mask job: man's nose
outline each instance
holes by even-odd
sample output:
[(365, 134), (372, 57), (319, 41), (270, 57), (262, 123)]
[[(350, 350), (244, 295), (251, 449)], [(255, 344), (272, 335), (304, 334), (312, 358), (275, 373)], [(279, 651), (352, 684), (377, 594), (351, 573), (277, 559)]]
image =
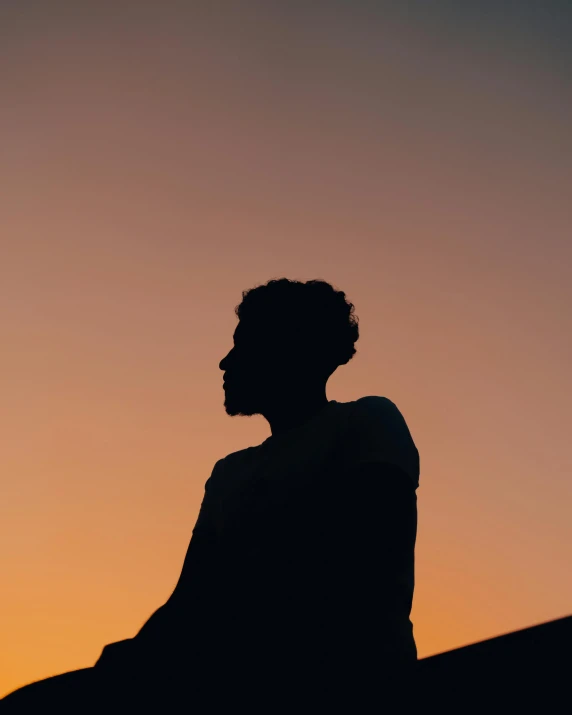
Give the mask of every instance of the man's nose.
[(219, 365), (219, 369), (223, 371), (227, 370), (228, 368), (229, 358), (231, 354), (232, 350), (220, 361)]

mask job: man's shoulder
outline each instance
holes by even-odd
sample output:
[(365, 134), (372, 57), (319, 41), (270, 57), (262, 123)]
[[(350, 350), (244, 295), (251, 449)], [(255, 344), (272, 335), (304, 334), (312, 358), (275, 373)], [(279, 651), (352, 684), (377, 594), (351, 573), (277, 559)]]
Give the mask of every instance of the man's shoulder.
[(363, 409), (381, 409), (390, 410), (396, 407), (395, 403), (386, 396), (374, 395), (369, 395), (358, 398), (351, 403)]
[(397, 406), (392, 400), (385, 396), (375, 395), (368, 395), (356, 399), (350, 402), (344, 403), (350, 418), (361, 419), (366, 419), (370, 418), (374, 420), (385, 419), (390, 419), (401, 415)]
[(256, 454), (259, 446), (250, 446), (230, 453), (218, 461), (226, 466), (237, 464), (254, 457)]
[(407, 422), (401, 411), (393, 401), (384, 396), (369, 395), (358, 399), (353, 402), (353, 408), (349, 416), (349, 422), (356, 430), (381, 430), (394, 439), (403, 439), (408, 442), (412, 437)]
[(394, 464), (410, 475), (414, 483), (418, 486), (420, 469), (419, 454), (405, 418), (395, 403), (387, 397), (370, 395), (355, 400), (348, 422), (348, 437), (357, 460), (362, 463), (387, 462)]
[(208, 481), (218, 481), (226, 473), (255, 458), (258, 447), (254, 446), (250, 446), (230, 453), (216, 462), (211, 475)]

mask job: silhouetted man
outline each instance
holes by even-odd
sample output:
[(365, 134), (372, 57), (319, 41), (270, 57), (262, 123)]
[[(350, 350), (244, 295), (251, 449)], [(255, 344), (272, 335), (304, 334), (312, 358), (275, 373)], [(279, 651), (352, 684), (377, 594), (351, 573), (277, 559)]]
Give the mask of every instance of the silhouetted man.
[(218, 461), (206, 483), (204, 497), (178, 583), (167, 603), (155, 612), (134, 638), (107, 645), (95, 666), (36, 683), (11, 695), (6, 703), (34, 697), (61, 704), (91, 696), (108, 711), (116, 702), (133, 707), (152, 702), (187, 705), (190, 712), (216, 711), (217, 706), (259, 705), (268, 714), (284, 708), (330, 708), (336, 704), (386, 706), (389, 697), (404, 697), (417, 655), (410, 616), (414, 586), (414, 552), (417, 522), (416, 492), (419, 478), (419, 455), (401, 411), (386, 397), (371, 396), (344, 403), (326, 398), (326, 383), (333, 372), (353, 357), (359, 333), (353, 306), (342, 293), (323, 281), (297, 282), (281, 278), (243, 293), (232, 348), (219, 364), (224, 373), (225, 410), (230, 416), (263, 414), (271, 426), (271, 436), (261, 444), (235, 452)]

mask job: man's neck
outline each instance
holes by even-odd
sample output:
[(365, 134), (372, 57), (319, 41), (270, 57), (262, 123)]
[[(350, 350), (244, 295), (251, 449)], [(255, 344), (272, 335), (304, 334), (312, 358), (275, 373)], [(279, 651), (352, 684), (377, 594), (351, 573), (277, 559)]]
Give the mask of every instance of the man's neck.
[(329, 402), (324, 389), (311, 396), (306, 394), (298, 399), (290, 397), (287, 401), (269, 409), (264, 415), (270, 424), (272, 436), (276, 436), (302, 425), (323, 409)]

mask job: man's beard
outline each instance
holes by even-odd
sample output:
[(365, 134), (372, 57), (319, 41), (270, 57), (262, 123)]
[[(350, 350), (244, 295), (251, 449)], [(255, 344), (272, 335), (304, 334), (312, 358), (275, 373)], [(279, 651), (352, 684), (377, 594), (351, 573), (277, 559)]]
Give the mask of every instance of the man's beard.
[(242, 395), (230, 392), (225, 393), (225, 399), (224, 404), (226, 413), (230, 416), (252, 416), (260, 413), (260, 408), (252, 398)]

